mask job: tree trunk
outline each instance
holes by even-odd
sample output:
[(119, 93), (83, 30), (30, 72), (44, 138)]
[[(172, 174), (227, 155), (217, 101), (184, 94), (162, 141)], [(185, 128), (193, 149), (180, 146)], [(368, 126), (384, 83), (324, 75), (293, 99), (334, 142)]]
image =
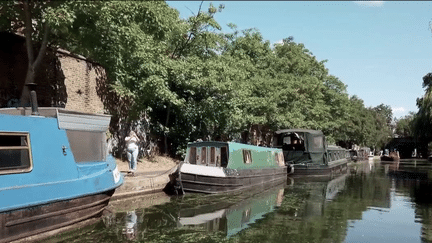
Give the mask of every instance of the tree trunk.
[(21, 97), (21, 106), (28, 106), (30, 102), (30, 96), (28, 87), (26, 85), (30, 83), (34, 83), (36, 70), (39, 67), (46, 52), (48, 41), (49, 27), (45, 22), (44, 27), (44, 34), (42, 42), (36, 59), (35, 60), (34, 55), (32, 37), (32, 28), (31, 11), (28, 2), (24, 0), (23, 4), (24, 8), (25, 20), (25, 32), (26, 44), (28, 60), (28, 67), (25, 82), (22, 90)]

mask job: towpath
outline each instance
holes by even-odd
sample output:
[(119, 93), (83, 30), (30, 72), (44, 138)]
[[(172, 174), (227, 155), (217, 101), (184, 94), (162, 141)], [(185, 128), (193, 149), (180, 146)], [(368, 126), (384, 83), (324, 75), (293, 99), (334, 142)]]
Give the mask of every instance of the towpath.
[(118, 159), (116, 160), (119, 171), (124, 175), (124, 181), (123, 185), (117, 188), (111, 200), (123, 199), (129, 197), (154, 193), (161, 192), (162, 190), (169, 181), (169, 174), (175, 171), (179, 162), (163, 156), (156, 156), (152, 161), (144, 159), (138, 162), (137, 170), (134, 177), (127, 175), (128, 167), (127, 161), (123, 161)]

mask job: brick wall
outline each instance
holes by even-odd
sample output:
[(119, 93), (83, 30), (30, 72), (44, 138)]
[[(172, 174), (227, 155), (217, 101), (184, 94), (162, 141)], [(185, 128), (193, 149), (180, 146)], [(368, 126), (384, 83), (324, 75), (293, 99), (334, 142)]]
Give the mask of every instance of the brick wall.
[(74, 55), (72, 55), (64, 51), (60, 50), (57, 55), (60, 61), (65, 79), (64, 83), (66, 87), (67, 99), (65, 107), (67, 109), (84, 112), (104, 114), (104, 106), (101, 99), (98, 95), (97, 91), (104, 82), (105, 72), (101, 66), (91, 62), (86, 61), (84, 58)]

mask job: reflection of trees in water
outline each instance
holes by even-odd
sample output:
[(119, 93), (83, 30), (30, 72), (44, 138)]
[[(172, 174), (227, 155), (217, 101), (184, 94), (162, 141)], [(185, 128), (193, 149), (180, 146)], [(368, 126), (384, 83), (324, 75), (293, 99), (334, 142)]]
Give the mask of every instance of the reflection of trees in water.
[(393, 181), (396, 192), (412, 199), (414, 208), (415, 206), (416, 221), (422, 224), (421, 240), (425, 242), (432, 242), (432, 211), (431, 207), (432, 203), (432, 181), (430, 181), (432, 168), (430, 162), (419, 160), (408, 160), (397, 163), (398, 167), (395, 167), (396, 163), (388, 165), (384, 165), (383, 167), (386, 173)]
[[(361, 173), (342, 178), (338, 177), (331, 181), (297, 182), (281, 191), (276, 191), (265, 196), (256, 195), (247, 197), (243, 194), (233, 195), (188, 195), (183, 198), (174, 198), (168, 203), (143, 209), (134, 210), (137, 216), (137, 232), (136, 241), (145, 242), (343, 242), (347, 232), (349, 220), (360, 219), (362, 215), (370, 206), (379, 207), (389, 207), (391, 179), (383, 177), (383, 171), (366, 174)], [(112, 224), (106, 226), (102, 223), (96, 224), (93, 228), (81, 229), (75, 242), (124, 242), (123, 229), (125, 225), (127, 212), (116, 214), (112, 220)], [(253, 220), (260, 207), (266, 208), (268, 202), (278, 209)], [(237, 222), (239, 231), (232, 231), (233, 236), (227, 238), (227, 232), (232, 228), (231, 222)], [(194, 225), (185, 223), (184, 218), (195, 219), (203, 219), (200, 224)], [(331, 201), (327, 200), (329, 192), (334, 194), (334, 190), (339, 190), (337, 195), (330, 197)], [(430, 215), (430, 211), (426, 209), (420, 213)], [(315, 208), (320, 210), (311, 210), (311, 204)], [(211, 217), (219, 213), (223, 216)], [(73, 236), (72, 241), (65, 240), (62, 242), (74, 242)], [(424, 226), (424, 231), (431, 230)], [(258, 205), (253, 204), (258, 201)]]
[(405, 194), (411, 198), (415, 206), (415, 210), (416, 220), (422, 224), (421, 235), (422, 241), (427, 242), (432, 242), (432, 207), (431, 209), (432, 201), (432, 181), (425, 179), (422, 180), (414, 177), (412, 178), (400, 178), (396, 177), (394, 180), (394, 184), (395, 188), (398, 193)]
[(363, 172), (358, 175), (352, 175), (336, 183), (344, 184), (344, 188), (339, 191), (332, 201), (327, 201), (329, 188), (341, 188), (341, 185), (333, 185), (332, 181), (324, 182), (307, 182), (295, 185), (291, 188), (285, 191), (284, 199), (280, 207), (275, 213), (256, 224), (249, 230), (244, 231), (239, 234), (237, 238), (240, 242), (258, 241), (267, 242), (343, 242), (346, 235), (349, 220), (356, 219), (360, 219), (363, 212), (367, 210), (369, 206), (381, 206), (388, 207), (390, 200), (390, 190), (391, 184), (389, 179), (371, 173), (366, 176)]
[[(282, 187), (274, 188), (266, 191), (260, 190), (245, 193), (218, 195), (189, 195), (182, 198), (174, 198), (169, 202), (164, 204), (121, 213), (104, 215), (99, 223), (55, 237), (55, 242), (124, 242), (130, 240), (146, 242), (227, 242), (232, 241), (226, 236), (248, 227), (250, 223), (271, 211), (282, 202), (283, 192), (283, 184)], [(192, 222), (197, 217), (203, 221)], [(187, 223), (187, 218), (191, 219), (192, 224)]]

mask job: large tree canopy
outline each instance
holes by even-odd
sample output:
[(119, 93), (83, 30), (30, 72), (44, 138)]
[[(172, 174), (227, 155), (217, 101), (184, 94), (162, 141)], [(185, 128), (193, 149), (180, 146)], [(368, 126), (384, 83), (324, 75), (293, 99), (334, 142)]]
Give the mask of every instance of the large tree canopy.
[(432, 141), (432, 125), (431, 127), (432, 121), (432, 73), (427, 73), (423, 78), (423, 88), (425, 88), (425, 93), (423, 97), (417, 99), (417, 105), (419, 109), (418, 113), (414, 117), (412, 122), (414, 135), (419, 138), (425, 139), (428, 141)]
[[(349, 98), (345, 84), (335, 76), (329, 74), (324, 61), (319, 61), (303, 44), (295, 42), (292, 36), (273, 46), (255, 29), (237, 30), (234, 24), (229, 24), (230, 30), (223, 30), (213, 17), (225, 7), (212, 5), (205, 11), (200, 7), (196, 13), (187, 19), (180, 19), (178, 11), (161, 1), (59, 1), (29, 2), (0, 2), (0, 24), (3, 30), (14, 32), (28, 28), (25, 23), (33, 23), (31, 40), (54, 47), (60, 47), (98, 62), (106, 69), (108, 86), (123, 102), (114, 104), (115, 108), (108, 112), (130, 122), (142, 119), (143, 113), (150, 122), (152, 133), (163, 137), (165, 149), (171, 148), (171, 153), (182, 154), (187, 142), (199, 139), (215, 139), (230, 140), (239, 138), (241, 132), (247, 131), (254, 125), (264, 125), (274, 130), (284, 128), (306, 128), (323, 130), (329, 141), (363, 145), (372, 147), (381, 146), (389, 135), (388, 122), (391, 117), (391, 109), (383, 104), (374, 108), (366, 108), (362, 100), (355, 96)], [(25, 7), (27, 3), (31, 8), (32, 21), (26, 21)]]

